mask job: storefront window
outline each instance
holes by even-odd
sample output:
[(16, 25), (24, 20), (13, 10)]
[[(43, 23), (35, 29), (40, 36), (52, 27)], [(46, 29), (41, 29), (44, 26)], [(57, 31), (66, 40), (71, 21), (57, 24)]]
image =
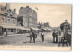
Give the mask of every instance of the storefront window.
[(6, 28), (4, 28), (4, 32), (6, 32)]
[(11, 32), (13, 32), (13, 29), (11, 29)]

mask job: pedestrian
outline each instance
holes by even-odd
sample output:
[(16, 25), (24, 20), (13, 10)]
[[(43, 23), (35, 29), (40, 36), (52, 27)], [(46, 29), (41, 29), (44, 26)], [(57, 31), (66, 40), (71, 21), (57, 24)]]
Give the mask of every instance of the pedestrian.
[(58, 44), (61, 40), (61, 32), (59, 30), (58, 35)]
[(52, 32), (53, 39), (53, 43), (57, 42), (56, 41), (56, 36), (55, 29), (53, 33)]
[(35, 43), (35, 33), (36, 32), (32, 31), (33, 42)]
[(58, 43), (58, 39), (59, 33), (58, 35), (59, 32), (57, 30), (56, 35), (56, 43)]
[(32, 31), (30, 31), (30, 44), (32, 41)]
[(42, 30), (41, 35), (42, 43), (44, 40), (44, 34)]
[(58, 46), (60, 46), (60, 43), (61, 45), (64, 39), (64, 34), (61, 30), (59, 33), (58, 40)]
[(6, 32), (6, 37), (7, 35), (7, 30)]
[(35, 33), (35, 38), (37, 38), (37, 31), (33, 32)]
[(33, 29), (31, 27), (30, 29), (30, 44), (32, 41), (32, 33)]

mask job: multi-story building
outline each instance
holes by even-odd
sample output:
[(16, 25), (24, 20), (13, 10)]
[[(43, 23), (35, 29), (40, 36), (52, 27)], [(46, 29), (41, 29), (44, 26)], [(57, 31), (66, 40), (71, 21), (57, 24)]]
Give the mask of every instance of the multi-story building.
[(2, 26), (5, 33), (6, 31), (10, 33), (10, 32), (13, 33), (11, 32), (15, 33), (16, 32), (17, 24), (17, 18), (16, 9), (12, 10), (11, 8), (10, 10), (10, 4), (7, 3), (5, 6), (1, 5), (0, 6), (0, 26)]
[(31, 28), (36, 28), (37, 26), (37, 15), (36, 11), (32, 9), (28, 6), (24, 7), (21, 7), (19, 11), (19, 15), (18, 19), (20, 19), (22, 16), (23, 20), (22, 22), (24, 27)]

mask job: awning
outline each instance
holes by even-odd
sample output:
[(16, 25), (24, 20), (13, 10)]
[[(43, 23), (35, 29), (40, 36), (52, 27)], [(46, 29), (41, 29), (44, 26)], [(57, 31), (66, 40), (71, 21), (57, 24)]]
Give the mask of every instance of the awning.
[(41, 29), (35, 28), (31, 28), (34, 30), (39, 30)]
[(44, 30), (48, 30), (46, 28), (42, 28)]
[(31, 30), (29, 28), (25, 28), (21, 26), (12, 26), (8, 25), (10, 26), (6, 25), (0, 25), (1, 26), (4, 28), (15, 29), (26, 30)]
[(24, 30), (31, 30), (29, 28), (25, 28), (21, 26), (17, 26), (17, 29)]
[(16, 29), (18, 27), (16, 26), (12, 26), (8, 25), (10, 26), (6, 25), (0, 25), (1, 26), (4, 28)]
[(46, 28), (48, 30), (52, 30), (50, 28)]
[(45, 27), (47, 28), (42, 28), (45, 30), (50, 30), (52, 29)]

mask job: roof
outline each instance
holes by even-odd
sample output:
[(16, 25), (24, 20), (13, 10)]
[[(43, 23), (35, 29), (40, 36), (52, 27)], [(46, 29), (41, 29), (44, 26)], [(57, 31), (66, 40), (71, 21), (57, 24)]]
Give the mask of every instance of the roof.
[(29, 28), (25, 28), (20, 26), (16, 26), (4, 25), (0, 25), (1, 26), (4, 28), (16, 29), (27, 30), (31, 30)]

